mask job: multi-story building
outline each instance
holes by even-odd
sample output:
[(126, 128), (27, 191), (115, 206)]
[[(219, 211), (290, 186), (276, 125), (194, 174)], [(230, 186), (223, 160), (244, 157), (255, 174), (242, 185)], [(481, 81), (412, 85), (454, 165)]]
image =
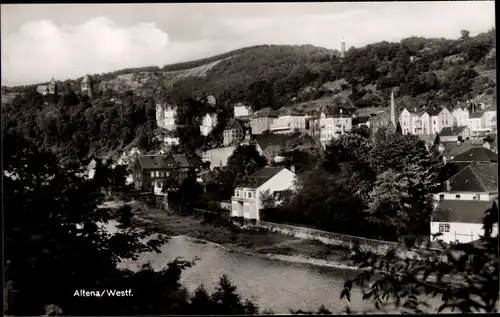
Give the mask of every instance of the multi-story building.
[(237, 218), (253, 221), (260, 221), (260, 210), (262, 209), (261, 200), (261, 194), (266, 193), (273, 194), (277, 192), (289, 190), (293, 189), (296, 177), (295, 173), (283, 167), (264, 167), (249, 176), (236, 186), (234, 195), (231, 199), (231, 216)]
[(254, 114), (253, 111), (249, 105), (246, 105), (242, 103), (237, 103), (239, 104), (234, 105), (234, 117), (237, 118), (248, 117), (253, 115)]
[(207, 113), (203, 118), (200, 127), (200, 133), (204, 136), (208, 136), (215, 127), (217, 124), (217, 116), (216, 112), (211, 114)]
[(352, 116), (344, 113), (344, 109), (337, 109), (330, 107), (324, 107), (320, 114), (319, 122), (320, 128), (320, 141), (322, 146), (326, 146), (333, 138), (335, 138), (352, 130)]
[(172, 105), (166, 104), (157, 104), (156, 107), (156, 117), (157, 125), (162, 128), (166, 129), (170, 131), (175, 130), (177, 126), (176, 123), (177, 111), (177, 107)]
[(451, 112), (445, 107), (441, 107), (439, 108), (435, 108), (424, 110), (429, 116), (429, 134), (435, 134), (440, 132), (443, 127), (452, 127), (455, 120)]
[(56, 95), (57, 93), (57, 86), (56, 82), (54, 78), (51, 78), (50, 83), (49, 81), (48, 85), (41, 85), (37, 86), (37, 92), (43, 95)]
[(196, 168), (196, 162), (191, 162), (185, 154), (169, 154), (167, 155), (145, 155), (137, 156), (132, 165), (132, 177), (136, 188), (145, 191), (153, 191), (154, 188), (159, 188), (168, 187), (171, 181), (179, 182), (186, 178), (188, 174), (188, 172)]
[(490, 109), (486, 108), (481, 118), (481, 123), (483, 128), (488, 129), (490, 129), (492, 133), (496, 132), (497, 128), (497, 124), (496, 119), (497, 112), (496, 109)]
[(272, 133), (283, 134), (288, 134), (296, 132), (300, 132), (304, 133), (306, 130), (306, 115), (298, 110), (292, 107), (288, 108), (283, 108), (279, 110), (277, 114), (277, 118), (274, 118), (269, 128)]
[(245, 128), (244, 123), (237, 119), (231, 119), (227, 124), (223, 132), (223, 143), (225, 147), (236, 144), (243, 140), (243, 139), (245, 135)]
[(371, 136), (375, 136), (378, 131), (383, 128), (385, 128), (389, 125), (390, 119), (390, 117), (389, 112), (385, 111), (381, 111), (379, 112), (371, 115), (369, 120), (371, 132)]
[(265, 132), (270, 130), (270, 127), (272, 122), (277, 116), (274, 110), (268, 107), (261, 109), (254, 114), (250, 121), (250, 123), (252, 134), (261, 134)]
[(454, 125), (457, 126), (469, 126), (469, 110), (465, 108), (460, 107), (453, 110), (452, 113), (454, 120)]

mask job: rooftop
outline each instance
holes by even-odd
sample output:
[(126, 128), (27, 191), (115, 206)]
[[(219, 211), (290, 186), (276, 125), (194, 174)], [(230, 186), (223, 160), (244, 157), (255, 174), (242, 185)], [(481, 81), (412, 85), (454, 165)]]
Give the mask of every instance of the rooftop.
[(265, 107), (267, 108), (263, 108), (257, 111), (253, 117), (255, 118), (270, 117), (276, 117), (276, 112), (272, 109), (269, 107)]
[(454, 162), (498, 162), (498, 155), (492, 151), (488, 149), (483, 146), (476, 146), (470, 148), (464, 152), (454, 157)]
[(258, 170), (249, 176), (245, 178), (242, 182), (237, 185), (237, 187), (257, 188), (261, 186), (282, 170), (286, 168), (282, 167), (265, 167)]
[(434, 211), (432, 220), (435, 222), (450, 222), (473, 223), (479, 224), (483, 223), (486, 211), (493, 207), (494, 201), (484, 201), (474, 200), (470, 201), (462, 200), (441, 200)]
[(498, 192), (498, 163), (491, 163), (489, 164), (470, 164), (465, 167), (447, 181), (449, 184), (449, 192)]

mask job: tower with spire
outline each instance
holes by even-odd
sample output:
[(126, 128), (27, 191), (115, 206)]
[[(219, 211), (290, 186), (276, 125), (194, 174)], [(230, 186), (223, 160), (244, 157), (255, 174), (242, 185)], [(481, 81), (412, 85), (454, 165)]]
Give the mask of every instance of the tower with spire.
[(401, 127), (398, 119), (397, 107), (395, 102), (394, 91), (391, 91), (391, 95), (390, 112), (390, 118), (389, 116), (390, 122), (390, 129), (393, 131), (402, 133), (401, 132)]
[(342, 37), (341, 44), (341, 56), (342, 58), (345, 57), (345, 42), (344, 37)]
[(55, 79), (52, 77), (48, 85), (47, 86), (48, 94), (56, 95), (57, 93), (57, 87)]
[(81, 92), (82, 94), (86, 94), (88, 97), (92, 97), (93, 91), (93, 86), (92, 81), (89, 75), (85, 75), (81, 83)]

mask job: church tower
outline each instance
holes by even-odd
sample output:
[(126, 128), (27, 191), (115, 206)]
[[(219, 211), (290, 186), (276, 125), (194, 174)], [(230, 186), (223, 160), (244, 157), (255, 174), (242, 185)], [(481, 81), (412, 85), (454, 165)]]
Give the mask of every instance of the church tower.
[(52, 78), (47, 87), (48, 91), (48, 94), (56, 95), (57, 93), (57, 87), (56, 82), (54, 78)]
[(81, 83), (81, 92), (82, 94), (86, 94), (88, 97), (92, 97), (93, 92), (93, 88), (92, 81), (89, 75), (85, 75)]
[(394, 95), (394, 91), (392, 91), (391, 94), (390, 114), (390, 121), (394, 128), (396, 130), (398, 126), (398, 117), (396, 111), (396, 107)]
[(342, 36), (341, 45), (341, 56), (342, 58), (345, 57), (345, 41), (343, 37)]

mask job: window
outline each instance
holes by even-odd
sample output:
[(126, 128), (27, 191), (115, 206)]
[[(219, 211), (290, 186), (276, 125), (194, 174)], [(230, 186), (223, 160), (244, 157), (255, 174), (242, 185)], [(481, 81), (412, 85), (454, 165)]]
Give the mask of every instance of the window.
[(444, 194), (440, 194), (439, 197), (440, 200), (443, 200), (445, 195)]
[(164, 176), (164, 172), (162, 170), (160, 173), (161, 178), (162, 177)]
[(159, 177), (160, 174), (159, 171), (156, 171), (156, 177)]
[(154, 171), (151, 171), (151, 177), (154, 177)]
[(444, 224), (439, 224), (439, 232), (444, 232)]
[(239, 191), (234, 192), (236, 193), (236, 197), (239, 197)]
[(461, 195), (458, 194), (454, 197), (456, 197), (456, 199), (460, 199)]
[(170, 177), (170, 172), (168, 170), (166, 173), (167, 178), (169, 175)]
[(252, 193), (250, 192), (248, 192), (248, 198), (252, 198)]
[(450, 225), (449, 224), (445, 224), (445, 232), (450, 232)]

